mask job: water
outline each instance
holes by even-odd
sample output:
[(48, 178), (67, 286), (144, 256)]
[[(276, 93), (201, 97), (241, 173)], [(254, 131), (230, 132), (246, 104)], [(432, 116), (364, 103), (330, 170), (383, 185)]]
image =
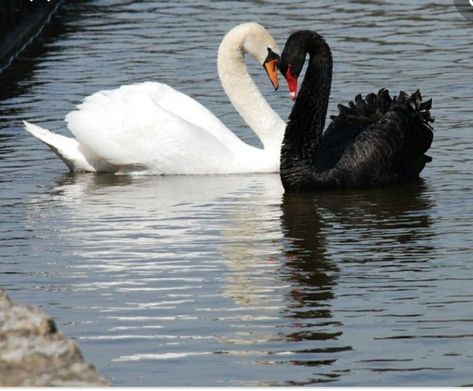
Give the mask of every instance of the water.
[[(55, 318), (62, 332), (78, 341), (85, 356), (117, 386), (240, 386), (324, 384), (342, 386), (456, 386), (473, 384), (473, 292), (470, 285), (473, 274), (473, 195), (471, 69), (473, 24), (463, 19), (449, 2), (398, 1), (394, 4), (376, 1), (266, 1), (226, 2), (197, 0), (176, 2), (92, 0), (68, 2), (59, 13), (60, 20), (1, 77), (0, 110), (0, 283), (15, 300), (40, 306)], [(219, 41), (230, 27), (250, 19), (264, 24), (282, 45), (288, 33), (298, 28), (313, 28), (325, 35), (334, 52), (335, 70), (330, 110), (358, 94), (387, 87), (392, 91), (421, 89), (425, 96), (434, 98), (435, 138), (430, 153), (434, 159), (422, 173), (423, 182), (388, 189), (284, 196), (278, 175), (179, 177), (120, 177), (88, 174), (74, 175), (47, 148), (20, 129), (22, 118), (67, 135), (62, 119), (83, 97), (98, 90), (145, 80), (165, 81), (202, 102), (249, 143), (258, 144), (223, 95), (216, 73), (215, 57)], [(291, 105), (285, 88), (275, 94), (260, 65), (248, 62), (259, 86), (284, 119)]]

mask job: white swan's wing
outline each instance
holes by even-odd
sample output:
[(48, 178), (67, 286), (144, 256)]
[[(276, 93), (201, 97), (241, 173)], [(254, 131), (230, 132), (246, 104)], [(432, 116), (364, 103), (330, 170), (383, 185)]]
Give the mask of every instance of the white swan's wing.
[(239, 140), (237, 136), (220, 121), (211, 111), (194, 99), (185, 94), (178, 91), (166, 84), (155, 82), (146, 82), (122, 87), (117, 91), (117, 95), (132, 93), (141, 94), (145, 94), (151, 98), (157, 105), (192, 124), (204, 129), (215, 137), (226, 143)]
[(212, 114), (196, 101), (174, 90), (170, 87), (159, 83), (144, 83), (136, 85), (126, 86), (110, 91), (101, 91), (85, 99), (84, 103), (78, 106), (79, 110), (69, 113), (66, 118), (70, 129), (82, 145), (111, 164), (121, 167), (123, 170), (141, 168), (155, 173), (178, 174), (194, 174), (217, 173), (228, 169), (223, 162), (235, 161), (235, 154), (241, 141), (232, 133)]

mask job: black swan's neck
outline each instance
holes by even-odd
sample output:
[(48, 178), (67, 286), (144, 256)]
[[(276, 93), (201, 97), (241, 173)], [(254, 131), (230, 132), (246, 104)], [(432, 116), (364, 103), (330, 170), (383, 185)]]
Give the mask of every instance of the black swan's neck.
[(288, 187), (292, 187), (290, 183), (292, 178), (299, 181), (302, 177), (311, 176), (313, 163), (324, 127), (328, 107), (332, 76), (332, 56), (329, 46), (320, 35), (310, 32), (306, 38), (306, 50), (310, 57), (308, 67), (299, 93), (290, 115), (283, 142), (281, 153), (281, 175), (283, 182), (287, 182)]

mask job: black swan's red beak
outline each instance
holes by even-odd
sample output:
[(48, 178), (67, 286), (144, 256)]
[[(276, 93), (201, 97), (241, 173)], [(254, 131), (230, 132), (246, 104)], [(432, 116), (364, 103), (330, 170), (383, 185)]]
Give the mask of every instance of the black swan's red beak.
[(291, 71), (291, 66), (289, 65), (285, 74), (286, 75), (284, 75), (288, 85), (290, 93), (290, 97), (293, 101), (296, 99), (297, 95), (297, 77), (294, 76)]

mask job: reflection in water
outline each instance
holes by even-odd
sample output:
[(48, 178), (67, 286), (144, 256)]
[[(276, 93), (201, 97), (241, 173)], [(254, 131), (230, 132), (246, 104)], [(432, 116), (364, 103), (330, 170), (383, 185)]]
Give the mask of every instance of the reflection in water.
[[(323, 310), (326, 305), (324, 303), (333, 297), (332, 288), (335, 283), (334, 278), (338, 270), (336, 264), (326, 256), (326, 238), (323, 233), (324, 229), (324, 219), (319, 215), (316, 200), (313, 195), (301, 194), (284, 194), (282, 208), (283, 213), (281, 218), (283, 231), (291, 243), (292, 247), (286, 250), (288, 272), (290, 280), (296, 281), (301, 285), (292, 290), (291, 294), (295, 301), (294, 308), (302, 308), (313, 303), (314, 307), (319, 305), (318, 314), (322, 317), (330, 317), (330, 313)], [(304, 313), (293, 312), (291, 316), (298, 317), (304, 317)]]
[[(343, 333), (344, 325), (339, 314), (335, 314), (332, 302), (337, 295), (337, 285), (340, 279), (344, 280), (345, 264), (350, 262), (350, 252), (356, 263), (361, 264), (371, 260), (359, 256), (359, 244), (363, 246), (363, 253), (378, 262), (372, 267), (385, 267), (387, 263), (402, 268), (402, 262), (426, 262), (432, 249), (431, 212), (432, 202), (427, 196), (427, 190), (421, 182), (401, 187), (351, 192), (291, 193), (283, 195), (281, 223), (287, 243), (284, 251), (286, 260), (281, 271), (281, 277), (291, 283), (285, 316), (295, 322), (291, 325), (295, 330), (285, 335), (289, 341), (307, 342), (295, 353), (305, 353), (307, 357), (288, 361), (293, 365), (317, 366), (326, 365), (332, 369), (318, 369), (308, 381), (288, 381), (292, 386), (336, 381), (351, 370), (337, 368), (336, 361), (345, 352), (353, 351), (356, 347), (343, 344)], [(313, 360), (314, 353), (336, 353), (332, 360), (325, 354), (325, 359)], [(404, 285), (398, 284), (392, 289), (405, 290)], [(356, 245), (357, 255), (353, 252)]]
[[(336, 278), (339, 271), (336, 262), (328, 257), (326, 253), (327, 239), (324, 235), (324, 220), (318, 213), (316, 196), (305, 194), (285, 194), (283, 197), (281, 222), (284, 235), (289, 241), (289, 245), (285, 252), (287, 259), (286, 263), (281, 271), (283, 278), (291, 281), (289, 308), (285, 312), (285, 316), (295, 319), (294, 327), (296, 331), (290, 332), (286, 337), (293, 341), (336, 341), (341, 332), (339, 330), (340, 323), (334, 320), (331, 311), (331, 301), (334, 295), (333, 290), (336, 286)], [(327, 345), (322, 348), (307, 348), (301, 353), (334, 352), (347, 350), (351, 348), (334, 345)], [(322, 360), (318, 361), (301, 359), (292, 363), (299, 365), (331, 365), (333, 360)]]
[[(53, 190), (41, 194), (29, 203), (27, 229), (42, 235), (31, 240), (31, 253), (41, 253), (46, 245), (61, 260), (53, 266), (54, 280), (63, 281), (56, 298), (68, 294), (67, 309), (59, 308), (58, 314), (65, 322), (71, 317), (70, 334), (77, 335), (85, 354), (96, 352), (98, 345), (102, 353), (94, 361), (112, 377), (123, 378), (123, 371), (146, 373), (143, 384), (156, 384), (152, 375), (158, 364), (162, 371), (171, 371), (178, 364), (195, 384), (270, 385), (300, 385), (333, 382), (350, 385), (360, 376), (388, 368), (393, 373), (390, 385), (400, 371), (416, 372), (428, 353), (403, 349), (400, 337), (414, 340), (425, 335), (426, 323), (431, 320), (415, 296), (436, 288), (435, 255), (434, 202), (429, 188), (421, 183), (391, 188), (366, 191), (283, 195), (279, 177), (275, 175), (185, 177), (137, 177), (106, 175), (66, 174)], [(166, 384), (180, 385), (184, 382), (166, 376)], [(211, 381), (201, 367), (213, 368)], [(394, 341), (386, 352), (386, 338)], [(427, 362), (423, 367), (441, 371)], [(433, 320), (437, 329), (443, 325)]]

